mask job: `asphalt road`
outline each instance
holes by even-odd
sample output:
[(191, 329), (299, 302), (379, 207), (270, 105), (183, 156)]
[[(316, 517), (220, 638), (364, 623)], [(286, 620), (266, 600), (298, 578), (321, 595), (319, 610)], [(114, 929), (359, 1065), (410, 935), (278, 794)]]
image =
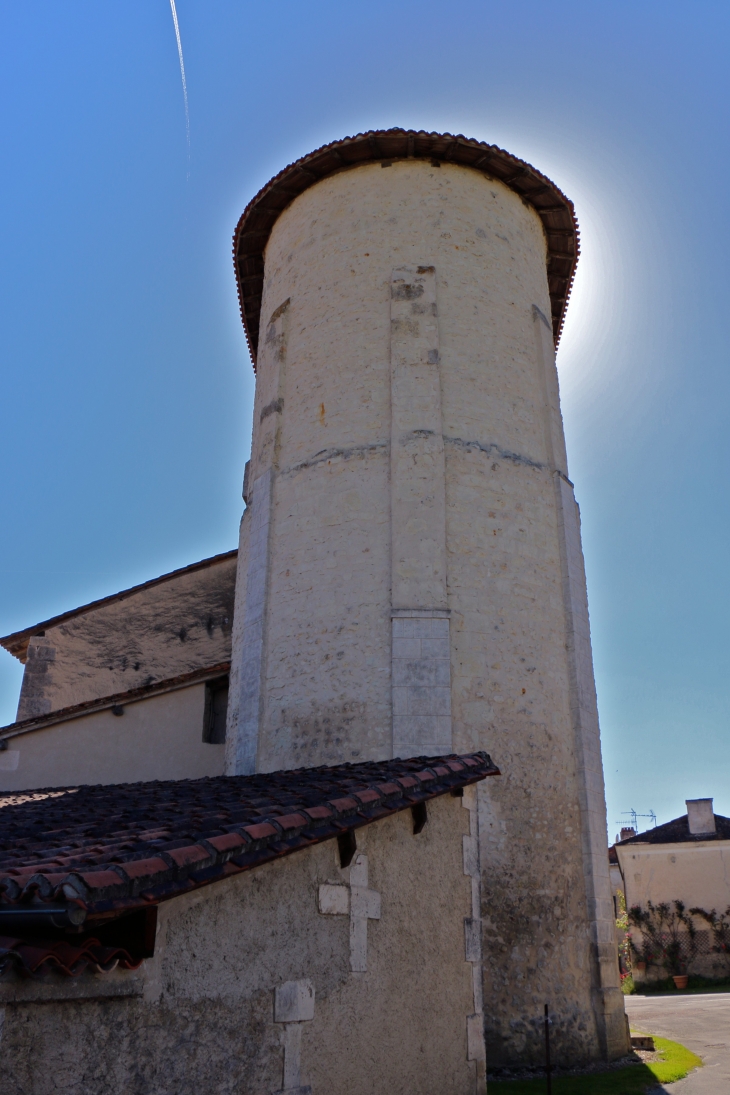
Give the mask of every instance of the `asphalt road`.
[(654, 1034), (682, 1043), (703, 1059), (705, 1064), (682, 1080), (652, 1089), (657, 1093), (666, 1092), (670, 1095), (730, 1095), (730, 993), (666, 996), (629, 996), (624, 999), (632, 1030)]

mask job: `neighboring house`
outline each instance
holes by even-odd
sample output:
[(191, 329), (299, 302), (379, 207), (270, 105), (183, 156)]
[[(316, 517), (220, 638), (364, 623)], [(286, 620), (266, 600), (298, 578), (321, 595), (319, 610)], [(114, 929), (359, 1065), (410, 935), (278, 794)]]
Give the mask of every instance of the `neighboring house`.
[[(614, 915), (618, 918), (620, 911), (620, 904), (619, 893), (624, 894), (624, 884), (620, 869), (616, 852), (614, 845), (608, 848), (609, 870), (609, 874), (614, 905)], [(616, 843), (636, 835), (636, 830), (632, 827), (623, 827), (616, 838)]]
[(485, 1057), (481, 992), (480, 881), (475, 783), (498, 772), (484, 752), (471, 755), (398, 760), (257, 775), (0, 796), (0, 1018), (4, 1016), (2, 1070), (4, 1095), (62, 1090), (69, 1095), (216, 1095), (235, 1092), (248, 1095), (367, 1095), (383, 1091), (403, 1095), (478, 1095), (485, 1091)]
[(0, 643), (25, 665), (16, 723), (0, 728), (0, 791), (89, 783), (117, 783), (142, 780), (194, 778), (223, 774), (225, 729), (237, 554), (235, 550), (202, 561), (0, 639)]
[[(687, 814), (642, 833), (620, 841), (614, 847), (628, 908), (639, 905), (646, 910), (648, 900), (655, 905), (681, 900), (688, 909), (695, 907), (723, 912), (730, 906), (730, 819), (713, 813), (713, 799), (686, 800)], [(706, 923), (700, 918), (695, 918), (698, 935), (698, 952), (691, 971), (712, 976), (727, 971), (726, 960), (713, 952), (711, 934)]]

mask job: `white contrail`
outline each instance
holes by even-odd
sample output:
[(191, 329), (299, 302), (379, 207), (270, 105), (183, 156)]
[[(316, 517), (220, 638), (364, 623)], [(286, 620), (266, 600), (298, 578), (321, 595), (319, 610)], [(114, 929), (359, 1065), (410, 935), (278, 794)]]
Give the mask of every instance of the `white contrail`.
[(176, 8), (175, 4), (175, 0), (170, 0), (170, 4), (172, 13), (178, 50), (184, 100), (186, 127), (186, 135), (188, 151), (188, 160), (190, 157), (190, 130), (187, 89), (182, 47)]

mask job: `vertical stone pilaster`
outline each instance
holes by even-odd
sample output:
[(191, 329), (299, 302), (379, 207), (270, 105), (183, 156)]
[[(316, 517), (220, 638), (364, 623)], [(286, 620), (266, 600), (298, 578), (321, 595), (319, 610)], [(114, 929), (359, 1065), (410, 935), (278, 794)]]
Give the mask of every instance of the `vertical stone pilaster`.
[(272, 469), (268, 468), (253, 484), (246, 581), (246, 591), (238, 687), (237, 723), (234, 733), (227, 732), (226, 766), (228, 774), (251, 774), (255, 772), (259, 727), (262, 709), (262, 686), (269, 563), (269, 551), (273, 480)]
[(533, 316), (544, 395), (544, 424), (547, 455), (553, 474), (560, 546), (571, 708), (576, 754), (576, 770), (581, 821), (583, 864), (587, 909), (594, 956), (594, 1013), (604, 1056), (614, 1059), (627, 1051), (625, 1011), (621, 992), (615, 941), (614, 914), (606, 849), (606, 812), (597, 700), (593, 668), (586, 580), (581, 540), (579, 509), (568, 476), (552, 332), (542, 312), (533, 306)]
[(393, 755), (400, 757), (452, 751), (449, 628), (446, 581), (446, 523), (445, 476), (435, 268), (428, 266), (394, 268), (391, 280), (391, 515)]
[(236, 609), (243, 612), (243, 622), (234, 620), (234, 631), (240, 633), (240, 650), (238, 654), (237, 692), (229, 706), (226, 740), (226, 774), (251, 774), (256, 771), (259, 733), (264, 711), (266, 636), (275, 485), (281, 442), (289, 304), (288, 298), (270, 317), (260, 356), (252, 449), (247, 488), (251, 502), (245, 594), (242, 605)]
[(274, 1022), (283, 1025), (282, 1038), (283, 1053), (282, 1072), (282, 1087), (273, 1095), (311, 1095), (311, 1086), (301, 1084), (301, 1051), (303, 1024), (314, 1020), (315, 992), (312, 982), (308, 980), (285, 982), (276, 988), (274, 1000)]
[(394, 268), (391, 283), (391, 480), (392, 556), (392, 604), (394, 609), (413, 608), (446, 609), (445, 477), (435, 271), (432, 266)]

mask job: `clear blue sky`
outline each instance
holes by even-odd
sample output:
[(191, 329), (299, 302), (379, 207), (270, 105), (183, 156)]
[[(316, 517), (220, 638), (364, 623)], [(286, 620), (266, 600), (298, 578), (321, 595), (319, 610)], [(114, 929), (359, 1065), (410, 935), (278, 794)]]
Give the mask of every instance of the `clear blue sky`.
[[(460, 132), (501, 145), (549, 174), (576, 202), (585, 251), (559, 359), (571, 473), (582, 509), (611, 836), (623, 810), (656, 811), (661, 822), (683, 812), (685, 797), (714, 796), (717, 811), (730, 815), (730, 585), (728, 543), (730, 538), (729, 155), (730, 7), (727, 3), (449, 0), (269, 2), (177, 0), (189, 91), (191, 147), (189, 177), (181, 80), (169, 0), (4, 2), (0, 3), (0, 92), (3, 164), (0, 215), (0, 443), (2, 454), (0, 633), (8, 632), (236, 544), (243, 465), (249, 451), (253, 379), (238, 315), (231, 259), (232, 229), (249, 198), (282, 166), (328, 140), (373, 127), (403, 126)], [(13, 720), (20, 676), (19, 665), (0, 651), (0, 723)]]

